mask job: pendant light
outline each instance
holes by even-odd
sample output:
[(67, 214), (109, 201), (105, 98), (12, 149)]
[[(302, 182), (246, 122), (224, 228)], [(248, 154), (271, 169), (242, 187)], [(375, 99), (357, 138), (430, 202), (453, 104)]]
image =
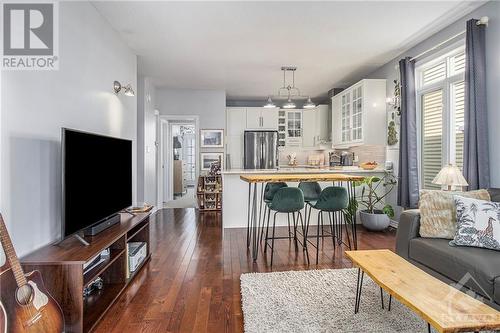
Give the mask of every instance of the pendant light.
[(264, 108), (275, 108), (276, 106), (273, 102), (271, 98), (272, 97), (268, 97), (267, 102), (264, 106)]
[[(282, 66), (281, 70), (283, 73), (283, 84), (278, 90), (278, 94), (273, 96), (279, 99), (286, 97), (287, 101), (282, 105), (282, 108), (287, 109), (293, 109), (297, 107), (293, 99), (299, 99), (304, 100), (306, 98), (295, 85), (295, 73), (298, 67), (292, 66)], [(303, 108), (308, 109), (316, 108), (316, 104), (313, 103), (310, 97), (307, 97), (307, 101), (303, 104)], [(267, 102), (264, 106), (266, 108), (272, 108), (276, 107), (269, 95)], [(287, 73), (291, 73), (292, 78), (291, 83), (287, 83)]]
[(316, 107), (316, 105), (312, 102), (310, 97), (308, 97), (308, 98), (304, 105), (303, 106), (304, 109), (311, 109)]
[(287, 109), (292, 109), (296, 107), (296, 105), (291, 99), (289, 95), (287, 102), (282, 105), (282, 108)]

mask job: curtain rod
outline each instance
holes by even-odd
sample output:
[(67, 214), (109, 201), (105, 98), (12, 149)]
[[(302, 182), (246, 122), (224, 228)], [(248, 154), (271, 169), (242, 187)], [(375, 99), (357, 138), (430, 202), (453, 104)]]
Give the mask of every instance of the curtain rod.
[[(443, 45), (466, 33), (466, 30), (464, 30), (449, 38), (444, 41), (439, 43), (431, 48), (421, 53), (416, 56), (411, 58), (410, 61), (413, 61), (434, 50), (437, 49)], [(489, 18), (486, 16), (482, 16), (476, 23), (476, 25), (483, 25), (487, 26), (488, 24)]]

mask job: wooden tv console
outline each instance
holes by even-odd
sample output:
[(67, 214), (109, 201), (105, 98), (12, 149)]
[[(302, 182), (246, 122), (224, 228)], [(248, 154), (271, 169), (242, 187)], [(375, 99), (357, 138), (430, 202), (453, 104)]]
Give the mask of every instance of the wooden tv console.
[[(37, 270), (41, 272), (47, 289), (60, 305), (64, 313), (65, 333), (74, 332), (91, 332), (96, 326), (107, 310), (111, 307), (135, 276), (144, 266), (151, 256), (150, 247), (150, 213), (142, 213), (135, 216), (127, 214), (121, 214), (121, 222), (86, 240), (90, 240), (90, 246), (85, 246), (72, 236), (57, 245), (48, 245), (21, 259), (25, 271)], [(128, 265), (127, 242), (147, 242), (147, 257), (134, 272), (129, 274), (127, 269)], [(107, 248), (111, 249), (109, 259), (84, 274), (83, 265)], [(101, 277), (104, 282), (103, 290), (98, 290), (84, 298), (83, 289), (97, 277)]]

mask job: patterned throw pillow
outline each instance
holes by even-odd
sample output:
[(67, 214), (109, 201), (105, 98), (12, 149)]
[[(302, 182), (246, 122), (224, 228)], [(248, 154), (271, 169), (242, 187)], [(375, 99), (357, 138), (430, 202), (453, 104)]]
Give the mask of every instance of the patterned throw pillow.
[(456, 215), (455, 202), (453, 196), (457, 195), (490, 201), (490, 196), (488, 190), (480, 190), (465, 192), (458, 192), (434, 190), (420, 190), (419, 208), (421, 217), (420, 222), (420, 228), (419, 232), (421, 237), (436, 238), (453, 239), (456, 233)]
[(500, 203), (475, 199), (458, 196), (454, 196), (457, 212), (457, 232), (454, 239), (450, 241), (450, 245), (470, 246), (475, 247), (481, 247), (500, 251)]

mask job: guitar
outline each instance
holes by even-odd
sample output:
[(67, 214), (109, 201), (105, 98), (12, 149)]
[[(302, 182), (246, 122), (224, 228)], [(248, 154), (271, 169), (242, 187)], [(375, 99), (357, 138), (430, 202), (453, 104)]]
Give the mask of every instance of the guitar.
[(44, 285), (40, 272), (35, 270), (25, 275), (13, 246), (2, 216), (0, 215), (0, 240), (10, 267), (10, 268), (0, 273), (0, 333), (62, 333), (64, 326), (64, 321), (62, 312), (59, 305), (48, 292)]

